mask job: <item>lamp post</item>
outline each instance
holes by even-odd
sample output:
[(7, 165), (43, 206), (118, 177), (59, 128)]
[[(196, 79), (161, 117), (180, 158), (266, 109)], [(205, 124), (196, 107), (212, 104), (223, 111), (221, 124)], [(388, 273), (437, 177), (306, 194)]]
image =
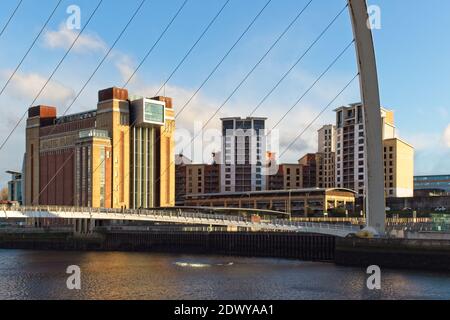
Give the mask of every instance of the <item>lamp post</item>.
[(292, 219), (292, 210), (291, 197), (292, 191), (293, 190), (289, 189), (288, 198), (288, 207), (289, 221), (293, 220)]

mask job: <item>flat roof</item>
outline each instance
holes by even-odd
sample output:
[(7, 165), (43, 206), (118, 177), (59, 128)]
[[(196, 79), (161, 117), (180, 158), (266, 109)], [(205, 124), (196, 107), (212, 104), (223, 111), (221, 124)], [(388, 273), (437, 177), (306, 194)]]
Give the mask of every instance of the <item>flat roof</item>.
[(97, 113), (97, 109), (93, 109), (95, 110), (90, 110), (72, 114), (66, 115), (60, 116), (62, 117), (57, 117), (55, 121), (55, 124), (61, 124), (75, 121), (80, 120), (82, 120), (95, 117)]
[(409, 143), (402, 139), (397, 137), (392, 138), (384, 139), (384, 141), (389, 141), (396, 140), (406, 145), (407, 145), (413, 149), (415, 149), (415, 147)]
[(176, 206), (174, 207), (165, 207), (159, 208), (157, 209), (175, 210), (173, 209), (188, 210), (209, 211), (229, 213), (241, 212), (254, 213), (263, 213), (269, 215), (289, 215), (289, 213), (284, 212), (265, 209), (245, 208), (222, 207), (213, 207), (199, 206), (201, 207), (195, 206)]
[(255, 195), (255, 196), (259, 195), (282, 194), (302, 193), (315, 192), (321, 192), (325, 193), (331, 191), (342, 191), (349, 192), (356, 195), (356, 191), (350, 189), (342, 188), (306, 188), (304, 189), (278, 190), (257, 191), (243, 192), (226, 192), (220, 193), (198, 194), (188, 194), (184, 197), (211, 197), (230, 196)]
[(440, 178), (445, 177), (450, 177), (450, 174), (432, 174), (430, 175), (415, 175), (414, 178), (427, 178), (442, 177)]
[[(363, 105), (362, 102), (359, 102), (355, 103), (349, 103), (351, 104), (341, 106), (333, 110), (334, 112), (345, 109), (353, 108), (358, 106), (362, 106)], [(386, 107), (380, 106), (380, 109), (385, 112), (393, 112), (393, 110), (385, 108)]]
[(266, 120), (269, 118), (265, 117), (249, 117), (245, 118), (237, 117), (223, 117), (225, 118), (221, 118), (219, 119), (223, 121), (226, 120), (249, 120), (247, 121), (252, 120)]
[(19, 175), (17, 174), (22, 174), (22, 172), (15, 171), (9, 170), (5, 172), (9, 174), (14, 174)]

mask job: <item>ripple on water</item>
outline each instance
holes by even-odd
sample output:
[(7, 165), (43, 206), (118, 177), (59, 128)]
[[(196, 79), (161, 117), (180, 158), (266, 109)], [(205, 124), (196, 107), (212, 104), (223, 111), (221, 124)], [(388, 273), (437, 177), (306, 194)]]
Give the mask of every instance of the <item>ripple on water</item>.
[[(375, 293), (369, 292), (366, 286), (367, 275), (363, 269), (339, 267), (333, 264), (306, 262), (291, 260), (217, 256), (119, 252), (49, 252), (8, 250), (0, 250), (0, 299), (195, 299), (199, 300), (210, 299), (348, 299), (450, 299), (450, 277), (446, 274), (412, 271), (382, 270), (382, 289)], [(78, 292), (68, 290), (66, 286), (66, 268), (70, 265), (79, 265), (82, 273), (82, 290)]]

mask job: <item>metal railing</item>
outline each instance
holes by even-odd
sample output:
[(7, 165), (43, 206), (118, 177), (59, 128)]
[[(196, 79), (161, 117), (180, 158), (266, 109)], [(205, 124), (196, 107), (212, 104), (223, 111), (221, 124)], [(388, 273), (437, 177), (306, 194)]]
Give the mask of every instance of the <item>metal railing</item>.
[(4, 208), (0, 208), (0, 210), (7, 211), (14, 211), (24, 213), (34, 212), (33, 217), (48, 217), (52, 216), (53, 212), (58, 213), (86, 214), (97, 219), (104, 215), (105, 219), (112, 218), (127, 220), (135, 220), (131, 218), (138, 220), (145, 220), (145, 218), (152, 218), (148, 220), (182, 223), (203, 224), (215, 224), (242, 227), (252, 227), (262, 229), (308, 232), (333, 231), (344, 233), (353, 233), (359, 231), (359, 227), (350, 225), (333, 223), (306, 222), (292, 221), (284, 219), (279, 219), (263, 220), (255, 222), (248, 218), (240, 216), (213, 214), (208, 214), (194, 211), (177, 209), (172, 210), (144, 209), (122, 209), (100, 208), (72, 207), (56, 206), (23, 206), (25, 207)]

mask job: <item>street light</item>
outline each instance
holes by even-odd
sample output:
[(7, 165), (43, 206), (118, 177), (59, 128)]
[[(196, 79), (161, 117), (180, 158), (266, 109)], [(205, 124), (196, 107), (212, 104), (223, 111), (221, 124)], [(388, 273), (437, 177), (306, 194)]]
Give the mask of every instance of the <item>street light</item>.
[(292, 190), (290, 189), (289, 188), (288, 197), (288, 207), (289, 221), (293, 220), (292, 219), (292, 212), (291, 197)]

